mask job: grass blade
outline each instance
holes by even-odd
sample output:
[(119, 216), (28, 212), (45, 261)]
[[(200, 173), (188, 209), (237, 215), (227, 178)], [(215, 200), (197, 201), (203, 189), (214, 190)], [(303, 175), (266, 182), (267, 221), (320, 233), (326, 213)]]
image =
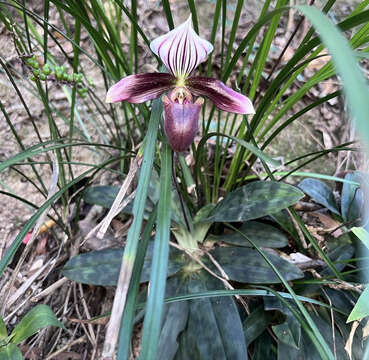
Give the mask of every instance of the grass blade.
[(142, 346), (140, 356), (140, 360), (152, 360), (156, 359), (160, 333), (162, 312), (164, 303), (165, 290), (169, 249), (170, 224), (171, 214), (171, 150), (168, 144), (163, 144), (162, 157), (162, 163), (160, 179), (160, 196), (158, 208), (158, 215), (153, 258), (150, 281), (150, 288), (145, 317), (142, 339)]
[(160, 100), (154, 100), (153, 106), (145, 143), (143, 163), (141, 169), (137, 191), (137, 195), (134, 202), (133, 209), (134, 218), (128, 233), (125, 250), (123, 255), (121, 271), (115, 296), (112, 311), (112, 315), (107, 330), (102, 358), (112, 358), (118, 338), (118, 330), (121, 322), (121, 318), (124, 309), (130, 281), (137, 252), (138, 244), (140, 236), (148, 190), (152, 169), (154, 159), (158, 128), (162, 110), (162, 105)]

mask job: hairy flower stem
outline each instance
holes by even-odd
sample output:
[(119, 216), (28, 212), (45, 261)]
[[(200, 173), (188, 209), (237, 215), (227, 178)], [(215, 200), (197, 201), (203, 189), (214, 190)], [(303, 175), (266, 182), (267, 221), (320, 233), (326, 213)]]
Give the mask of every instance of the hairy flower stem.
[(188, 231), (191, 232), (191, 230), (187, 216), (184, 205), (184, 200), (179, 188), (179, 186), (176, 175), (175, 160), (176, 159), (177, 160), (176, 156), (175, 158), (175, 153), (172, 149), (172, 175), (173, 181), (175, 185), (178, 196), (180, 200), (181, 207), (186, 225)]

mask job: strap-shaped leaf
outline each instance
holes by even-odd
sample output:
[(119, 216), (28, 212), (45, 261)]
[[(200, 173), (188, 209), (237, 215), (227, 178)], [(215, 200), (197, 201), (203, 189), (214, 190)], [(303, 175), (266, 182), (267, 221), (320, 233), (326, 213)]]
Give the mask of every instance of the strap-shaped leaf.
[(11, 334), (11, 342), (14, 344), (18, 344), (24, 340), (31, 336), (41, 329), (45, 327), (52, 326), (56, 326), (61, 328), (65, 328), (63, 324), (58, 320), (49, 306), (41, 304), (35, 307), (28, 312), (17, 325), (14, 329)]
[(294, 186), (274, 181), (256, 181), (235, 190), (230, 193), (215, 207), (206, 221), (211, 222), (236, 222), (245, 221), (258, 218), (275, 213), (294, 204), (304, 196), (302, 192)]

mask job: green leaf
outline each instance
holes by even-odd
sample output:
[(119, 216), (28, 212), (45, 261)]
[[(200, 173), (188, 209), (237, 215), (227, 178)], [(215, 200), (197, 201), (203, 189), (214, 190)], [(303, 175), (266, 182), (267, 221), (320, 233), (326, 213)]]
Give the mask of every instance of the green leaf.
[(185, 329), (187, 323), (189, 310), (189, 306), (188, 302), (177, 302), (166, 305), (168, 307), (162, 322), (162, 326), (159, 343), (158, 354), (157, 358), (161, 360), (172, 360), (177, 352), (179, 345), (177, 338), (180, 333)]
[(23, 360), (23, 357), (21, 352), (17, 346), (11, 343), (6, 346), (1, 348), (0, 349), (0, 360)]
[(161, 152), (160, 193), (160, 198), (158, 204), (158, 212), (152, 264), (152, 270), (150, 276), (150, 289), (146, 306), (141, 345), (140, 360), (147, 360), (156, 359), (157, 355), (162, 316), (164, 304), (165, 291), (168, 268), (171, 209), (171, 193), (172, 157), (172, 151), (168, 144), (164, 143)]
[[(321, 359), (321, 356), (320, 356), (311, 340), (305, 332), (301, 332), (301, 341), (299, 349), (289, 346), (284, 342), (278, 340), (278, 360), (296, 360), (294, 359), (312, 360)], [(323, 314), (315, 315), (311, 313), (311, 315), (321, 334), (327, 341), (330, 348), (335, 351), (336, 356), (335, 359), (340, 360), (350, 360), (344, 348), (345, 344), (344, 340), (338, 330), (334, 328), (335, 332), (334, 342), (333, 344), (332, 330), (331, 325), (324, 320)]]
[(262, 335), (257, 338), (254, 343), (254, 347), (253, 360), (276, 360), (277, 358), (275, 352), (273, 348), (273, 342), (274, 342), (271, 336), (265, 331)]
[[(219, 247), (212, 250), (211, 253), (230, 279), (238, 282), (258, 284), (265, 283), (279, 283), (280, 280), (273, 270), (255, 249), (242, 247)], [(305, 275), (298, 267), (275, 255), (265, 252), (265, 253), (269, 259), (279, 271), (285, 279), (287, 281), (301, 278)]]
[(83, 199), (89, 204), (94, 205), (98, 205), (110, 209), (118, 193), (120, 188), (117, 186), (91, 186), (86, 189), (83, 193)]
[[(237, 307), (233, 299), (229, 297), (207, 298), (189, 301), (189, 315), (187, 328), (180, 336), (180, 344), (178, 352), (187, 354), (187, 357), (183, 356), (175, 357), (181, 359), (188, 359), (211, 360), (215, 359), (222, 360), (232, 359), (233, 360), (243, 360), (247, 359), (246, 346), (242, 330), (242, 326)], [(187, 285), (190, 292), (197, 292), (216, 288), (223, 287), (220, 281), (208, 275), (203, 271), (197, 276), (193, 276)], [(198, 330), (203, 328), (203, 332)]]
[(360, 320), (365, 317), (369, 315), (369, 287), (368, 285), (360, 296), (350, 314), (347, 320), (347, 322), (355, 321), (356, 320)]
[(52, 326), (56, 326), (65, 329), (64, 325), (58, 320), (49, 306), (45, 305), (38, 305), (30, 310), (15, 327), (11, 334), (11, 342), (14, 344), (18, 344), (24, 340), (31, 336), (41, 329), (45, 327)]
[[(104, 186), (92, 186), (86, 189), (83, 193), (83, 198), (88, 204), (101, 206), (105, 208), (110, 209), (120, 189), (120, 186), (111, 186), (108, 185)], [(149, 215), (153, 209), (153, 205), (149, 198), (147, 200), (145, 206), (144, 218), (148, 219)], [(121, 212), (132, 215), (133, 213), (133, 201), (130, 201)]]
[[(189, 312), (189, 301), (182, 301), (180, 302), (170, 303), (165, 305), (161, 328), (157, 358), (161, 360), (172, 360), (177, 352), (179, 345), (178, 335), (185, 330), (187, 323)], [(183, 282), (179, 276), (175, 276), (167, 280), (166, 289), (166, 297), (175, 296), (180, 291), (187, 292), (187, 281)]]
[(145, 226), (140, 243), (138, 248), (128, 292), (126, 304), (123, 313), (119, 335), (117, 358), (120, 360), (128, 360), (130, 356), (130, 346), (133, 333), (134, 320), (136, 313), (136, 305), (139, 295), (140, 281), (147, 248), (150, 242), (151, 235), (157, 215), (157, 206), (155, 206), (154, 210), (151, 214)]
[(241, 222), (262, 217), (271, 214), (275, 213), (294, 204), (305, 195), (300, 190), (293, 186), (273, 181), (257, 181), (248, 184), (231, 192), (215, 207), (206, 221), (211, 222)]
[(265, 311), (263, 307), (260, 306), (255, 310), (245, 319), (243, 323), (243, 327), (244, 331), (246, 343), (248, 347), (254, 340), (260, 336), (269, 325), (272, 321), (272, 316), (271, 312)]
[(302, 190), (316, 202), (324, 206), (332, 212), (338, 215), (340, 215), (335, 199), (334, 195), (330, 187), (321, 181), (315, 179), (307, 178), (302, 181), (299, 185), (299, 188)]
[(315, 6), (296, 6), (296, 8), (304, 14), (319, 33), (319, 36), (331, 55), (334, 64), (338, 73), (342, 79), (344, 86), (344, 90), (348, 103), (349, 110), (354, 120), (357, 124), (357, 130), (369, 147), (369, 125), (367, 117), (369, 110), (368, 94), (369, 90), (365, 76), (360, 70), (357, 60), (352, 49), (347, 40), (335, 25), (331, 21), (329, 17), (322, 13)]
[[(279, 340), (296, 349), (298, 349), (300, 345), (301, 335), (301, 326), (299, 322), (289, 308), (276, 297), (268, 297), (264, 299), (264, 306), (265, 310), (276, 310), (281, 312), (286, 316), (286, 320), (281, 324), (276, 325), (272, 326), (273, 331)], [(292, 301), (289, 301), (290, 305), (297, 311), (296, 307)]]
[(351, 228), (351, 230), (362, 242), (369, 250), (369, 233), (362, 227), (355, 227)]
[[(86, 284), (106, 286), (114, 286), (117, 284), (124, 248), (117, 248), (115, 249), (107, 249), (85, 253), (72, 258), (65, 265), (62, 272), (64, 276), (72, 280)], [(146, 254), (141, 275), (141, 282), (145, 282), (149, 281), (151, 269), (153, 254), (154, 241), (150, 241)], [(171, 247), (171, 257), (168, 266), (168, 271), (167, 275), (170, 276), (177, 272), (182, 266), (181, 257), (179, 251)]]
[[(358, 224), (364, 221), (359, 221), (361, 217), (364, 212), (364, 203), (363, 192), (360, 185), (355, 185), (348, 183), (344, 183), (342, 188), (341, 205), (341, 211), (343, 219), (348, 222)], [(364, 175), (359, 172), (355, 172), (351, 174), (350, 173), (345, 176), (345, 179), (362, 183)]]
[[(248, 221), (243, 224), (239, 230), (241, 232), (248, 238), (250, 238), (259, 246), (270, 248), (280, 248), (284, 247), (288, 245), (288, 241), (286, 236), (281, 231), (274, 227), (270, 225), (255, 221)], [(244, 236), (236, 232), (229, 234), (225, 234), (217, 236), (212, 236), (207, 239), (220, 241), (231, 244), (248, 247), (252, 247), (252, 245), (246, 240)]]
[[(335, 262), (334, 266), (335, 268), (338, 272), (342, 271), (345, 266), (347, 265), (344, 261), (352, 258), (354, 253), (354, 249), (352, 245), (348, 244), (337, 245), (333, 250), (328, 253), (328, 258), (333, 262)], [(329, 276), (334, 275), (334, 274), (331, 268), (327, 266), (324, 266), (324, 267), (320, 274), (322, 276)], [(342, 237), (344, 239), (345, 235), (346, 234), (342, 235), (341, 236), (338, 240)]]
[(7, 337), (7, 331), (6, 326), (3, 320), (0, 315), (0, 340), (6, 337)]

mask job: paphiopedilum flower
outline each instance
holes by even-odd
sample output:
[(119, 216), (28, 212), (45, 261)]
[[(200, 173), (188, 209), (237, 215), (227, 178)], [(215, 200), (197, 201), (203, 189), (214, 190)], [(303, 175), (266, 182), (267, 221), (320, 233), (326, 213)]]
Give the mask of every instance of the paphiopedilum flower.
[(146, 73), (127, 76), (111, 87), (108, 91), (106, 101), (110, 103), (122, 101), (127, 101), (133, 103), (140, 103), (157, 98), (164, 93), (169, 91), (168, 96), (162, 96), (164, 111), (164, 128), (169, 141), (174, 151), (181, 152), (187, 149), (192, 142), (198, 130), (198, 117), (204, 100), (200, 97), (195, 100), (193, 96), (204, 96), (208, 98), (220, 109), (230, 112), (242, 114), (251, 114), (255, 113), (252, 103), (250, 99), (228, 87), (222, 81), (212, 78), (191, 75), (200, 63), (204, 62), (213, 49), (212, 44), (198, 36), (192, 27), (191, 15), (187, 21), (166, 34), (159, 37), (151, 42), (150, 48), (163, 62), (170, 73)]

